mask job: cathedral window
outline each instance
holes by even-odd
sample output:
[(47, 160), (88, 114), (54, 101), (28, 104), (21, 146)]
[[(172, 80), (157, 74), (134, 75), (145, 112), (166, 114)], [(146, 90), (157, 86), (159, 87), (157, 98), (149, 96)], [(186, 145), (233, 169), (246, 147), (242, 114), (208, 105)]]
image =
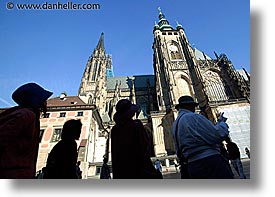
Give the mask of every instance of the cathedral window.
[(159, 94), (158, 97), (159, 106), (162, 106), (161, 100), (161, 96)]
[(168, 46), (168, 47), (170, 54), (172, 60), (181, 59), (182, 59), (182, 56), (178, 46), (175, 44), (173, 43)]
[(88, 100), (88, 104), (92, 104), (93, 102), (93, 96), (91, 94)]
[(98, 64), (97, 61), (94, 65), (93, 73), (92, 77), (92, 81), (95, 81), (97, 68)]
[(100, 67), (99, 65), (98, 72), (97, 76), (100, 76), (101, 69), (101, 65)]
[(180, 96), (185, 95), (191, 95), (191, 87), (190, 83), (187, 78), (183, 75), (179, 75), (181, 76), (176, 77), (176, 84), (178, 89), (177, 90), (179, 91), (177, 91), (175, 96), (177, 101), (178, 98), (179, 99)]
[(212, 71), (208, 71), (204, 73), (203, 76), (205, 83), (206, 92), (209, 98), (209, 101), (219, 101), (228, 100), (229, 98), (227, 94), (226, 93), (226, 89), (223, 83), (221, 78), (218, 73)]

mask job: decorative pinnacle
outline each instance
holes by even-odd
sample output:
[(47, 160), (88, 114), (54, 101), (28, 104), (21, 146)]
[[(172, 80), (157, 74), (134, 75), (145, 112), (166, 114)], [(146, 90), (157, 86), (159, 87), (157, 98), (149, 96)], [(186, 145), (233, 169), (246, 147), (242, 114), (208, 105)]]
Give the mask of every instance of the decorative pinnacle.
[(161, 9), (162, 8), (158, 7), (158, 10), (161, 14)]

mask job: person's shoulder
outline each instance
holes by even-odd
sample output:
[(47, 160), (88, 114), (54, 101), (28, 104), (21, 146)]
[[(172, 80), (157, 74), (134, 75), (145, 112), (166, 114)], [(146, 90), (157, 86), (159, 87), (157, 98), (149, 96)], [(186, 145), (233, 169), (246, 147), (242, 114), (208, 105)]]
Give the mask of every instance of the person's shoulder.
[(9, 122), (18, 121), (22, 122), (20, 123), (24, 123), (28, 124), (30, 122), (34, 121), (34, 120), (36, 117), (35, 112), (28, 108), (16, 107), (14, 107), (9, 109), (2, 114), (1, 114), (0, 118), (0, 122), (9, 120)]
[(140, 121), (142, 120), (136, 119), (134, 120), (133, 121), (133, 126), (135, 127), (144, 129), (144, 126), (142, 122)]
[(20, 108), (15, 111), (13, 112), (16, 114), (21, 116), (34, 117), (36, 116), (34, 112), (31, 108)]
[(142, 124), (141, 120), (137, 119), (133, 120), (133, 123), (138, 125), (142, 125)]
[(13, 107), (9, 109), (8, 109), (0, 114), (3, 116), (15, 116), (30, 115), (35, 116), (35, 114), (33, 110), (29, 108), (27, 108), (16, 106), (17, 107)]
[(239, 146), (234, 142), (230, 142), (232, 143), (232, 146), (237, 147)]
[(57, 143), (63, 146), (68, 146), (77, 145), (76, 141), (74, 140), (69, 139), (71, 140), (64, 139), (66, 140), (63, 139), (61, 140)]
[(185, 118), (186, 119), (190, 119), (199, 118), (200, 116), (199, 117), (200, 114), (195, 113), (188, 111), (187, 113), (183, 113), (182, 118), (183, 116), (183, 120)]

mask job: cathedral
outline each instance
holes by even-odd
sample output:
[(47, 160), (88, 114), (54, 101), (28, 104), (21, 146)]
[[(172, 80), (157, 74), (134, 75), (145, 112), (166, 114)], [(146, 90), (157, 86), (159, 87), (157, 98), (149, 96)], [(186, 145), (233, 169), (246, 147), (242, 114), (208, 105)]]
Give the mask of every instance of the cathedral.
[(142, 120), (153, 140), (154, 150), (154, 157), (165, 156), (175, 154), (173, 140), (170, 133), (172, 124), (177, 115), (177, 113), (174, 107), (177, 103), (180, 96), (187, 95), (194, 97), (199, 104), (197, 111), (204, 115), (214, 123), (216, 122), (218, 112), (223, 112), (228, 119), (228, 123), (231, 131), (231, 137), (238, 143), (242, 150), (250, 145), (250, 76), (245, 70), (237, 71), (225, 54), (218, 55), (215, 53), (216, 59), (212, 59), (202, 52), (191, 46), (183, 28), (178, 22), (175, 28), (171, 26), (160, 9), (159, 10), (158, 24), (157, 22), (153, 29), (154, 42), (152, 46), (153, 52), (153, 61), (154, 75), (113, 76), (112, 65), (112, 57), (106, 53), (104, 46), (104, 34), (102, 33), (95, 49), (88, 61), (82, 78), (78, 94), (86, 103), (93, 104), (98, 107), (103, 123), (106, 128), (111, 128), (114, 123), (112, 118), (115, 111), (115, 106), (118, 100), (125, 98), (140, 106), (141, 110), (140, 114), (136, 117)]
[[(245, 157), (245, 147), (250, 148), (250, 75), (244, 69), (240, 70), (236, 70), (229, 59), (225, 54), (215, 54), (215, 59), (210, 58), (207, 54), (191, 46), (182, 25), (177, 22), (176, 27), (172, 27), (159, 8), (158, 22), (152, 27), (154, 40), (152, 44), (152, 48), (154, 75), (113, 76), (112, 56), (106, 53), (104, 45), (104, 34), (102, 33), (98, 42), (86, 65), (80, 84), (77, 98), (67, 97), (69, 99), (78, 99), (79, 108), (87, 109), (91, 109), (94, 119), (96, 123), (87, 123), (87, 131), (79, 145), (83, 148), (82, 154), (88, 157), (82, 160), (87, 163), (86, 167), (89, 168), (93, 166), (97, 168), (93, 174), (98, 174), (103, 157), (106, 152), (109, 152), (106, 156), (110, 158), (109, 140), (106, 140), (114, 123), (113, 119), (116, 103), (121, 99), (129, 99), (132, 103), (140, 105), (140, 113), (135, 117), (142, 121), (148, 133), (151, 138), (151, 142), (154, 149), (151, 155), (153, 160), (157, 158), (169, 166), (169, 163), (176, 158), (174, 144), (171, 132), (172, 125), (177, 116), (177, 112), (175, 106), (178, 102), (179, 97), (183, 95), (191, 95), (199, 104), (195, 112), (202, 114), (214, 123), (217, 121), (217, 114), (223, 111), (229, 126), (231, 139), (238, 144), (241, 153), (241, 157)], [(53, 111), (57, 107), (53, 105)], [(87, 116), (91, 117), (87, 111)], [(74, 109), (71, 105), (70, 110)], [(75, 101), (69, 103), (77, 103)]]

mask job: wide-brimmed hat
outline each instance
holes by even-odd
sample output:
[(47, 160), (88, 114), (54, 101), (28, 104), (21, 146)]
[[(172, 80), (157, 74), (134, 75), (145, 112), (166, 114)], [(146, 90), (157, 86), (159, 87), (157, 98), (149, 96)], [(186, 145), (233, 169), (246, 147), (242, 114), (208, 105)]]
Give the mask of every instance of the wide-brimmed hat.
[(174, 107), (178, 110), (179, 108), (180, 107), (184, 105), (192, 105), (197, 106), (198, 104), (198, 103), (194, 101), (194, 99), (190, 96), (181, 96), (178, 100), (179, 103)]
[(35, 83), (28, 83), (21, 86), (14, 91), (12, 95), (12, 99), (20, 106), (25, 107), (38, 108), (42, 107), (44, 103), (53, 93), (49, 91), (46, 90), (37, 84)]
[(116, 113), (114, 115), (114, 120), (117, 122), (124, 122), (124, 121), (129, 119), (132, 118), (139, 109), (139, 106), (131, 103), (128, 99), (120, 99), (116, 105)]

